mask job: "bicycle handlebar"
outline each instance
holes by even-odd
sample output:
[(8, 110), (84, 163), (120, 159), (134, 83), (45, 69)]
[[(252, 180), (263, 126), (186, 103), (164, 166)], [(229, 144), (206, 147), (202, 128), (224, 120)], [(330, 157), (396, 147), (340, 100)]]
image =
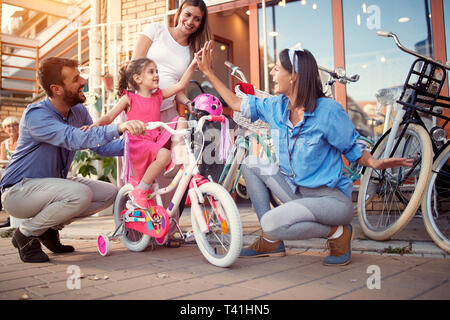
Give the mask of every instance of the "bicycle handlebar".
[(231, 75), (235, 77), (239, 80), (245, 83), (249, 83), (248, 82), (245, 76), (240, 68), (234, 65), (229, 61), (225, 61), (224, 63), (231, 71)]
[(345, 84), (348, 82), (357, 82), (360, 78), (359, 74), (355, 74), (349, 77), (345, 74), (345, 70), (341, 68), (336, 68), (338, 69), (332, 70), (328, 69), (319, 65), (319, 67), (318, 65), (319, 70), (323, 71), (329, 74), (333, 79), (337, 80), (342, 83)]
[[(195, 131), (200, 131), (203, 127), (203, 126), (206, 121), (223, 122), (225, 121), (225, 116), (223, 115), (218, 116), (206, 115), (207, 116), (202, 116), (198, 121), (194, 120), (187, 121), (192, 127), (196, 127)], [(155, 122), (149, 122), (146, 127), (147, 130), (152, 130), (157, 128), (162, 127), (174, 135), (178, 135), (185, 134), (189, 132), (189, 129), (179, 129), (177, 130), (173, 129), (165, 123), (163, 122), (157, 121)]]
[(393, 38), (398, 48), (407, 53), (415, 56), (422, 59), (439, 66), (445, 69), (450, 70), (450, 66), (444, 64), (431, 58), (418, 53), (405, 47), (401, 44), (399, 39), (397, 35), (391, 32), (387, 31), (383, 31), (379, 30), (381, 31), (377, 31), (377, 35), (380, 36), (385, 37), (389, 37)]

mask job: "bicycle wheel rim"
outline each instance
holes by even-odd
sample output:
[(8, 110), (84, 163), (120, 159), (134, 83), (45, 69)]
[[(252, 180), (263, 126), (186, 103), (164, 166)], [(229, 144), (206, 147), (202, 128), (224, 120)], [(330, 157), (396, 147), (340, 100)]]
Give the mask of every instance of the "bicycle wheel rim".
[[(233, 200), (227, 191), (220, 185), (213, 183), (206, 183), (199, 187), (205, 200), (203, 204), (200, 204), (204, 216), (209, 228), (207, 233), (201, 232), (194, 214), (191, 214), (191, 219), (196, 241), (202, 253), (208, 261), (214, 265), (221, 267), (228, 267), (233, 263), (239, 255), (242, 245), (242, 227), (238, 210)], [(219, 209), (223, 214), (223, 221), (219, 217)]]
[(122, 220), (121, 212), (126, 209), (126, 204), (130, 199), (129, 194), (134, 188), (130, 185), (125, 185), (119, 192), (116, 198), (114, 206), (114, 218), (116, 229), (122, 223), (120, 239), (127, 248), (132, 251), (142, 251), (147, 247), (151, 237), (138, 231), (131, 229), (126, 227)]
[[(360, 190), (358, 198), (358, 217), (362, 228), (365, 235), (374, 240), (387, 240), (406, 226), (412, 218), (419, 207), (431, 172), (432, 152), (430, 139), (426, 130), (422, 127), (410, 124), (393, 156), (417, 159), (413, 168), (404, 167), (382, 170), (367, 168), (361, 180)], [(383, 154), (389, 134), (386, 134), (374, 150), (374, 158), (379, 159)], [(399, 128), (398, 134), (402, 131), (403, 127)]]
[(450, 145), (447, 145), (436, 159), (433, 165), (432, 173), (422, 205), (423, 217), (425, 226), (428, 233), (434, 242), (442, 249), (449, 254), (450, 250)]

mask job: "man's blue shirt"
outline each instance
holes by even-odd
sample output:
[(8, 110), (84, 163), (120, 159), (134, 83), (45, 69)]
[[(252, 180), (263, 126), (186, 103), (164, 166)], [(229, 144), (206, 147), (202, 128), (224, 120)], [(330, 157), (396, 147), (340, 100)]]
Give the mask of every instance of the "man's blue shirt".
[[(337, 188), (351, 198), (352, 186), (352, 180), (343, 175), (343, 161), (341, 155), (345, 156), (348, 161), (353, 162), (362, 157), (362, 152), (358, 142), (359, 135), (342, 106), (334, 100), (327, 98), (319, 98), (315, 110), (311, 113), (305, 112), (303, 120), (293, 126), (290, 120), (289, 99), (284, 95), (264, 99), (260, 99), (250, 95), (241, 102), (241, 111), (243, 115), (250, 118), (252, 122), (260, 119), (270, 124), (273, 145), (280, 169), (289, 175), (293, 172), (296, 176), (286, 179), (294, 191), (297, 186), (312, 188), (316, 188), (324, 186), (331, 188)], [(289, 161), (288, 142), (291, 155), (291, 171)]]
[(78, 128), (85, 125), (91, 125), (93, 122), (85, 106), (81, 104), (72, 107), (67, 118), (57, 111), (51, 103), (48, 97), (41, 101), (27, 106), (20, 121), (19, 134), (16, 151), (12, 157), (7, 167), (0, 183), (2, 186), (15, 184), (25, 178), (46, 178), (51, 177), (66, 178), (74, 156), (75, 152), (82, 149), (90, 149), (102, 156), (115, 156), (123, 154), (123, 141), (119, 137), (117, 124), (92, 128), (84, 132)]

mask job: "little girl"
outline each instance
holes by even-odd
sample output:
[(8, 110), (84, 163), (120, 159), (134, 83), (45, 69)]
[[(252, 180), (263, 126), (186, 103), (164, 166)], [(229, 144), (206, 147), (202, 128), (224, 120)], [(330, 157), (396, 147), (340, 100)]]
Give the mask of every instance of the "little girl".
[[(121, 69), (118, 92), (121, 97), (115, 107), (88, 128), (110, 124), (122, 111), (126, 111), (126, 121), (133, 120), (140, 120), (146, 123), (149, 122), (160, 121), (160, 106), (163, 100), (185, 89), (194, 72), (196, 63), (194, 59), (178, 83), (163, 90), (159, 89), (159, 78), (157, 66), (153, 61), (147, 58), (140, 58), (130, 62), (128, 66)], [(148, 208), (152, 205), (149, 201), (151, 190), (151, 185), (156, 177), (170, 164), (166, 173), (176, 167), (171, 160), (170, 141), (171, 134), (167, 131), (158, 129), (147, 130), (145, 135), (128, 135), (125, 147), (125, 156), (129, 173), (126, 172), (125, 177), (135, 188), (130, 194), (133, 203), (142, 208)], [(183, 129), (187, 127), (186, 119), (182, 117), (175, 117), (169, 125), (173, 128)], [(179, 142), (183, 137), (173, 136), (172, 143)], [(133, 92), (127, 90), (129, 87)]]

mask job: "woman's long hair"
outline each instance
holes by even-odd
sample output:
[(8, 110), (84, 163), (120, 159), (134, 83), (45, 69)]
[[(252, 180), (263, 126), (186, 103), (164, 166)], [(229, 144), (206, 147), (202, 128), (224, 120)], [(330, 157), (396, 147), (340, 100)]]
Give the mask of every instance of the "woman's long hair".
[(178, 9), (174, 17), (174, 26), (177, 26), (182, 10), (187, 6), (192, 6), (200, 8), (202, 15), (202, 20), (200, 25), (196, 32), (189, 36), (188, 41), (190, 49), (191, 55), (192, 56), (202, 48), (205, 43), (211, 39), (211, 33), (209, 28), (208, 19), (208, 12), (207, 7), (203, 0), (185, 0), (182, 4)]
[(135, 60), (131, 60), (129, 64), (122, 67), (119, 72), (119, 77), (118, 90), (117, 92), (119, 97), (122, 96), (124, 90), (131, 90), (135, 91), (139, 90), (139, 86), (135, 81), (133, 75), (140, 75), (146, 66), (150, 63), (155, 63), (151, 59), (144, 57)]
[[(317, 62), (311, 52), (307, 50), (302, 51), (295, 51), (294, 56), (294, 61), (297, 62), (297, 68), (298, 72), (297, 77), (293, 84), (291, 93), (294, 98), (292, 105), (292, 107), (304, 106), (306, 112), (313, 112), (317, 104), (317, 100), (321, 97), (324, 97), (323, 89), (319, 74)], [(283, 68), (294, 75), (295, 71), (289, 57), (289, 49), (285, 49), (279, 53), (280, 62)]]

